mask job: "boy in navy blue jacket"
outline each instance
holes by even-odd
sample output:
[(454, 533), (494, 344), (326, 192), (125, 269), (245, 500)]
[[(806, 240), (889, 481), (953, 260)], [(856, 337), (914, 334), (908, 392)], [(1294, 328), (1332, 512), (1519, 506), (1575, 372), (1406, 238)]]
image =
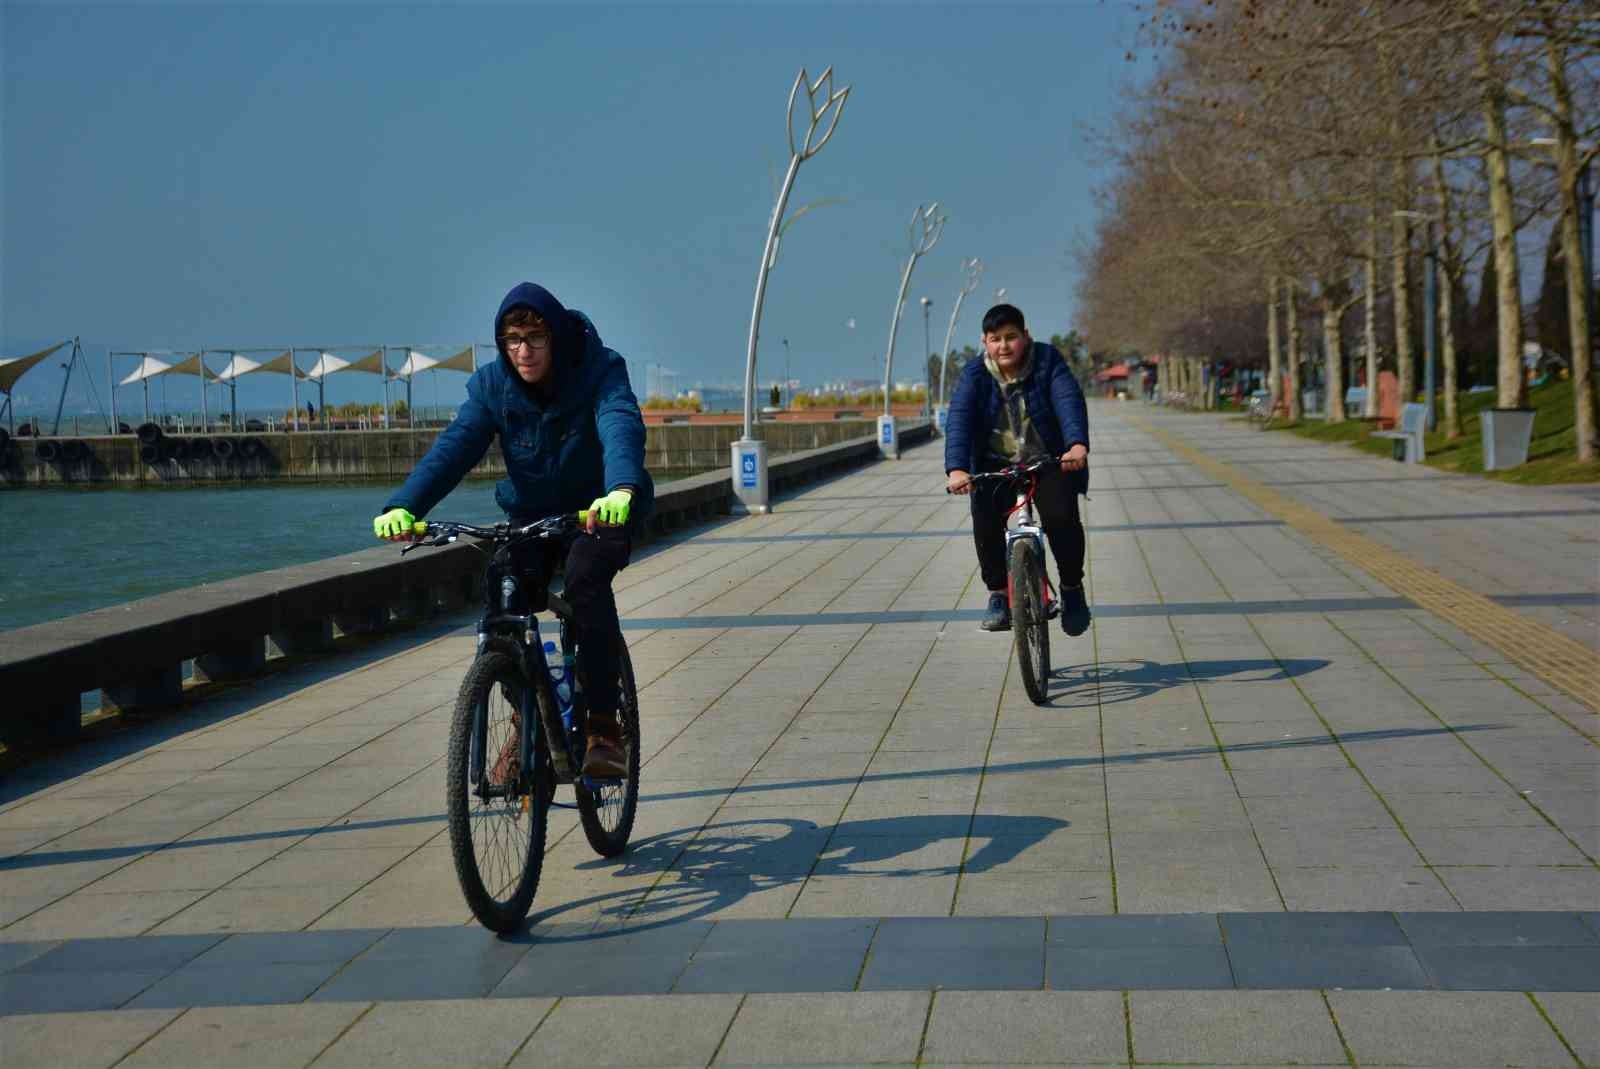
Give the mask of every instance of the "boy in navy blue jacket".
[(945, 462), (949, 492), (972, 495), (973, 530), (981, 576), (991, 595), (981, 628), (993, 631), (1010, 629), (1004, 537), (1006, 517), (1014, 503), (1015, 491), (1005, 484), (985, 483), (974, 489), (969, 473), (987, 472), (1045, 457), (1057, 458), (1058, 466), (1041, 469), (1034, 503), (1060, 574), (1062, 627), (1071, 637), (1083, 634), (1092, 619), (1083, 588), (1085, 537), (1076, 498), (1087, 490), (1089, 439), (1087, 411), (1082, 392), (1058, 351), (1029, 337), (1021, 310), (1002, 303), (988, 310), (982, 323), (985, 357), (967, 363), (951, 399), (946, 428)]
[(515, 524), (589, 509), (589, 535), (574, 542), (567, 557), (564, 590), (575, 611), (581, 675), (590, 701), (584, 774), (603, 778), (626, 775), (627, 763), (618, 718), (620, 659), (611, 639), (619, 625), (611, 581), (630, 560), (631, 535), (653, 506), (653, 483), (644, 466), (645, 428), (621, 355), (604, 346), (592, 322), (581, 312), (567, 309), (543, 287), (523, 281), (504, 297), (494, 322), (499, 360), (478, 369), (468, 383), (466, 402), (373, 524), (376, 536), (391, 540), (409, 540), (414, 524), (455, 487), (498, 437), (508, 477), (496, 486), (496, 501)]

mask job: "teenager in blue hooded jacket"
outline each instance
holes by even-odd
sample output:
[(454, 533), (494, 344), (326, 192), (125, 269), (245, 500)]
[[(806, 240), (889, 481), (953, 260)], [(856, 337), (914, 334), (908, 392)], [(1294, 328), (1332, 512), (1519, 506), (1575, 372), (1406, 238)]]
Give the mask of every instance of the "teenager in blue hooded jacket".
[(653, 506), (653, 483), (644, 466), (645, 428), (622, 356), (603, 344), (593, 324), (583, 313), (566, 308), (542, 286), (523, 281), (506, 294), (494, 319), (499, 359), (477, 370), (469, 381), (466, 402), (373, 524), (376, 536), (391, 540), (409, 540), (418, 517), (425, 516), (481, 459), (497, 436), (508, 476), (496, 486), (496, 502), (516, 524), (588, 509), (588, 535), (573, 542), (565, 566), (565, 595), (575, 610), (580, 671), (589, 699), (588, 744), (582, 772), (599, 778), (626, 775), (627, 761), (617, 714), (620, 661), (612, 640), (619, 623), (611, 582), (630, 559), (632, 534)]
[(1032, 340), (1020, 309), (1003, 303), (987, 311), (982, 324), (985, 357), (967, 362), (951, 399), (946, 428), (945, 465), (949, 492), (972, 495), (973, 532), (982, 580), (991, 594), (981, 628), (1006, 631), (1011, 626), (1005, 555), (1005, 520), (1015, 501), (1015, 489), (1002, 483), (971, 484), (970, 475), (1049, 457), (1058, 463), (1040, 470), (1034, 506), (1060, 573), (1062, 627), (1071, 637), (1083, 634), (1092, 619), (1083, 588), (1085, 537), (1076, 498), (1087, 491), (1089, 439), (1087, 408), (1081, 389), (1055, 347)]

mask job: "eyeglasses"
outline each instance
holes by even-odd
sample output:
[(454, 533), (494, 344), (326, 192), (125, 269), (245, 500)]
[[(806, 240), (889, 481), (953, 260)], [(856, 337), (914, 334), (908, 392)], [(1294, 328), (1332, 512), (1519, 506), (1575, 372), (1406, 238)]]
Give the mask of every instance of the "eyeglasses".
[(508, 351), (525, 344), (529, 349), (547, 349), (551, 342), (551, 334), (543, 332), (522, 335), (514, 334), (501, 335), (498, 339), (499, 343)]

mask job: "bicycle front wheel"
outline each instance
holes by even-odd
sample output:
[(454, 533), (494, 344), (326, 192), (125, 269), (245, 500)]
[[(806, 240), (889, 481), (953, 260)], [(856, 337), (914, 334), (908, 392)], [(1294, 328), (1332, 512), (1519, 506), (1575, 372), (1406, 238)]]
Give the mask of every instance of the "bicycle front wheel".
[(1047, 697), (1047, 684), (1050, 668), (1048, 619), (1046, 613), (1044, 563), (1038, 545), (1029, 539), (1017, 539), (1011, 546), (1008, 573), (1011, 591), (1014, 640), (1021, 677), (1030, 700), (1036, 704), (1043, 704)]
[(603, 857), (615, 857), (625, 850), (632, 831), (638, 801), (640, 770), (640, 731), (639, 708), (635, 679), (626, 645), (619, 634), (616, 639), (619, 649), (619, 716), (622, 726), (622, 737), (627, 756), (628, 775), (619, 780), (597, 781), (587, 784), (584, 777), (579, 778), (575, 787), (576, 800), (582, 826), (592, 848)]
[(447, 757), (446, 809), (453, 860), (462, 892), (471, 911), (486, 928), (502, 933), (517, 929), (529, 911), (540, 877), (546, 836), (551, 768), (535, 723), (534, 767), (525, 774), (520, 765), (521, 707), (526, 683), (520, 663), (506, 652), (491, 649), (475, 658), (461, 685), (453, 715)]

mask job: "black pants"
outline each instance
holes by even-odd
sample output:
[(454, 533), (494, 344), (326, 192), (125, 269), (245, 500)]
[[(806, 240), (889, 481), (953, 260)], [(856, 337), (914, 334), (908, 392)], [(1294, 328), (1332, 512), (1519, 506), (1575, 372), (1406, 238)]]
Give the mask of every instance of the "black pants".
[[(1062, 587), (1071, 588), (1082, 585), (1085, 554), (1085, 535), (1078, 509), (1077, 497), (1083, 482), (1082, 473), (1064, 473), (1056, 466), (1041, 471), (1034, 500), (1034, 508), (1055, 559)], [(1017, 497), (1017, 489), (1004, 483), (986, 482), (978, 485), (970, 496), (974, 538), (982, 579), (988, 591), (1005, 591), (1007, 587), (1007, 563), (1005, 559), (1005, 520)]]
[[(619, 619), (611, 584), (617, 573), (629, 564), (632, 540), (628, 526), (596, 528), (596, 533), (576, 535), (565, 558), (564, 596), (574, 609), (574, 627), (578, 644), (578, 668), (591, 711), (606, 714), (616, 711), (619, 700), (620, 655), (613, 638), (619, 633)], [(542, 560), (523, 561), (522, 566), (542, 568), (542, 577), (547, 583), (560, 559), (558, 546), (547, 546)]]

